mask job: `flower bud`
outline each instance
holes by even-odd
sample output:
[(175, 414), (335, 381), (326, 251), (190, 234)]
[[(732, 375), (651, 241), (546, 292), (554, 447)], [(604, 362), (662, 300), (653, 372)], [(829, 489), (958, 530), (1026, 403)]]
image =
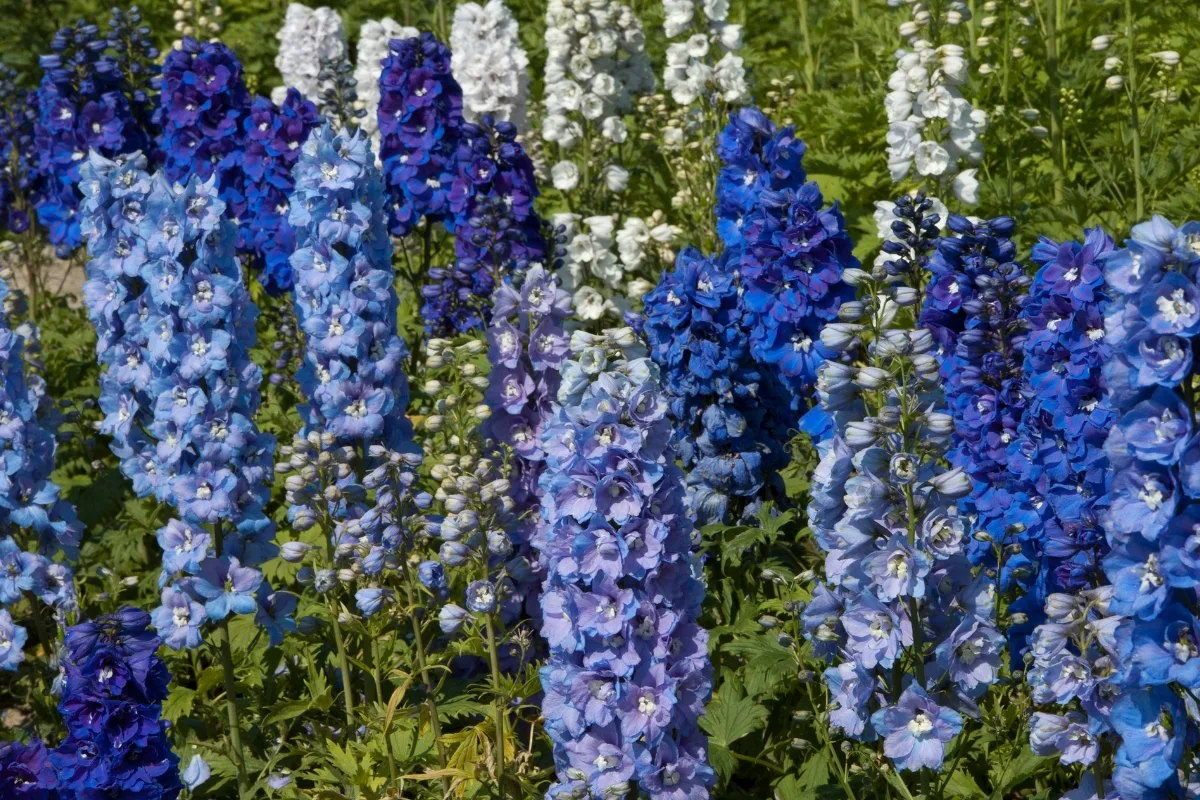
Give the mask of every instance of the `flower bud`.
[(836, 352), (840, 352), (848, 348), (855, 340), (859, 332), (863, 329), (863, 325), (848, 323), (835, 323), (827, 323), (820, 333), (821, 343), (827, 348)]
[(1111, 35), (1097, 35), (1091, 41), (1091, 47), (1093, 51), (1100, 52), (1107, 50), (1113, 41), (1115, 37)]
[(851, 286), (858, 286), (873, 279), (870, 273), (859, 268), (848, 268), (843, 271), (842, 278), (843, 282)]
[(838, 319), (845, 322), (857, 322), (863, 315), (865, 311), (865, 304), (861, 301), (847, 301), (842, 304), (838, 311)]
[(972, 488), (971, 478), (960, 468), (955, 467), (936, 476), (929, 481), (930, 486), (944, 496), (950, 499), (963, 497), (970, 493)]
[(1122, 75), (1117, 74), (1108, 77), (1105, 82), (1105, 89), (1113, 92), (1120, 91), (1124, 85), (1124, 79)]
[(280, 549), (281, 556), (283, 560), (289, 563), (298, 563), (303, 561), (309, 551), (313, 549), (313, 545), (298, 541), (290, 541), (283, 544)]
[(865, 390), (872, 391), (882, 389), (892, 384), (892, 377), (887, 371), (877, 367), (866, 367), (859, 370), (855, 378), (855, 383)]

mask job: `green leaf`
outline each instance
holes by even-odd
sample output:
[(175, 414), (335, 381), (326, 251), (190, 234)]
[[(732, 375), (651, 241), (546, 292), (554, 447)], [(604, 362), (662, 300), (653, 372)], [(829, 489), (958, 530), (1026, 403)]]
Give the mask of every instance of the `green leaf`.
[(962, 770), (955, 770), (947, 780), (943, 794), (958, 798), (974, 798), (987, 796), (970, 774)]
[(721, 696), (716, 699), (708, 706), (705, 716), (701, 718), (700, 724), (710, 736), (712, 743), (726, 747), (751, 733), (767, 720), (769, 714), (768, 710), (741, 694), (740, 687), (735, 691), (724, 691), (737, 685), (727, 681), (722, 688)]
[(1037, 773), (1045, 765), (1054, 761), (1054, 757), (1050, 756), (1044, 757), (1034, 754), (1027, 744), (1021, 751), (1017, 757), (1007, 762), (1002, 770), (993, 770), (991, 776), (994, 795), (1001, 796), (1006, 795), (1020, 784)]
[(311, 703), (307, 700), (298, 700), (277, 704), (263, 720), (261, 725), (265, 727), (283, 721), (294, 718), (303, 714), (311, 707)]
[(162, 706), (162, 718), (174, 723), (192, 711), (196, 695), (196, 691), (186, 687), (176, 685), (171, 687), (171, 691)]
[(794, 674), (796, 667), (796, 661), (792, 651), (779, 645), (775, 637), (771, 635), (757, 635), (747, 638), (735, 639), (721, 647), (724, 652), (743, 657), (745, 661), (745, 686), (749, 695), (757, 696), (768, 692), (788, 676)]
[(726, 783), (733, 775), (737, 768), (738, 762), (729, 749), (719, 744), (715, 744), (710, 740), (709, 756), (711, 764), (722, 783)]

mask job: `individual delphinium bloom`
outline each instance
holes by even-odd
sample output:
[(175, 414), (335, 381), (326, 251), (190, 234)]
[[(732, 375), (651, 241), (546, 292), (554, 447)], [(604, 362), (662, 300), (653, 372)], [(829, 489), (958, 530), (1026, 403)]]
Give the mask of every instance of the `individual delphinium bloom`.
[(718, 137), (717, 149), (723, 164), (717, 184), (717, 229), (727, 249), (722, 259), (741, 277), (742, 305), (747, 311), (751, 354), (783, 385), (792, 413), (808, 409), (819, 365), (833, 353), (823, 343), (820, 333), (824, 325), (837, 319), (841, 304), (854, 298), (854, 290), (842, 280), (843, 271), (859, 267), (839, 204), (826, 207), (817, 182), (806, 182), (802, 161), (805, 146), (790, 127), (779, 130), (755, 108), (740, 109)]
[(0, 276), (0, 464), (4, 465), (0, 472), (0, 609), (4, 615), (0, 622), (0, 665), (12, 671), (23, 658), (22, 650), (28, 634), (25, 628), (16, 624), (3, 606), (13, 606), (23, 600), (47, 605), (54, 620), (64, 626), (78, 608), (71, 567), (78, 556), (82, 531), (73, 506), (61, 497), (61, 489), (52, 478), (56, 444), (53, 430), (44, 424), (44, 390), (36, 376), (26, 377), (26, 336), (11, 327), (4, 309), (10, 292), (7, 283)]
[(666, 401), (659, 392), (659, 372), (628, 327), (597, 334), (575, 331), (552, 420), (542, 435), (547, 465), (539, 480), (542, 491), (541, 521), (535, 540), (546, 576), (541, 599), (542, 633), (550, 648), (550, 658), (542, 670), (543, 712), (553, 744), (559, 784), (550, 794), (574, 791), (599, 795), (624, 782), (652, 797), (705, 797), (715, 777), (706, 760), (706, 741), (696, 724), (712, 687), (706, 632), (696, 624), (704, 588), (698, 577), (693, 522), (686, 513), (683, 474), (676, 466)]
[(486, 5), (470, 2), (461, 4), (454, 11), (449, 43), (452, 54), (452, 71), (463, 92), (463, 114), (469, 122), (479, 122), (487, 115), (499, 121), (512, 123), (523, 134), (527, 129), (527, 107), (529, 103), (529, 60), (520, 42), (517, 19), (501, 0), (487, 0)]
[(837, 723), (847, 735), (860, 740), (884, 739), (884, 751), (900, 770), (941, 769), (947, 746), (963, 727), (961, 698), (980, 698), (999, 677), (1004, 640), (995, 622), (994, 578), (973, 570), (966, 553), (968, 522), (960, 516), (956, 502), (971, 492), (972, 480), (961, 468), (940, 466), (952, 441), (953, 419), (945, 408), (933, 335), (923, 327), (909, 327), (919, 315), (922, 294), (912, 283), (933, 249), (936, 220), (926, 216), (933, 205), (919, 196), (897, 200), (896, 238), (907, 242), (905, 249), (891, 248), (896, 264), (878, 264), (870, 271), (848, 268), (844, 279), (859, 287), (859, 299), (841, 305), (838, 323), (827, 324), (820, 334), (825, 346), (839, 355), (818, 367), (817, 389), (821, 413), (833, 430), (817, 447), (822, 456), (814, 477), (809, 515), (816, 539), (826, 554), (825, 580), (804, 612), (804, 625), (817, 653), (836, 663), (825, 674), (833, 693), (852, 702)]
[(885, 107), (889, 124), (887, 139), (888, 165), (893, 182), (903, 181), (915, 169), (916, 180), (932, 180), (949, 189), (964, 204), (977, 204), (979, 187), (976, 172), (983, 155), (982, 135), (988, 126), (988, 115), (962, 96), (960, 88), (968, 79), (969, 71), (962, 46), (952, 44), (935, 45), (923, 39), (913, 38), (910, 50), (898, 49), (896, 68), (889, 77)]
[[(82, 243), (79, 218), (80, 170), (90, 150), (108, 157), (139, 151), (148, 151), (156, 134), (146, 109), (152, 102), (144, 87), (135, 89), (129, 74), (133, 66), (150, 71), (157, 52), (136, 26), (124, 43), (132, 48), (115, 56), (108, 53), (114, 43), (101, 34), (99, 26), (82, 21), (57, 31), (50, 44), (51, 53), (38, 59), (43, 72), (36, 94), (37, 120), (34, 127), (35, 162), (32, 175), (38, 187), (34, 198), (38, 219), (59, 256), (63, 258)], [(158, 87), (157, 77), (140, 85)], [(124, 25), (114, 35), (127, 32)]]
[[(1105, 583), (1099, 566), (1109, 546), (1099, 522), (1107, 506), (1112, 476), (1103, 445), (1115, 418), (1107, 393), (1104, 365), (1113, 358), (1113, 349), (1105, 333), (1103, 306), (1107, 296), (1102, 261), (1113, 248), (1112, 240), (1100, 229), (1088, 229), (1083, 241), (1056, 242), (1044, 237), (1033, 247), (1032, 260), (1038, 266), (1023, 315), (1027, 325), (1021, 392), (1026, 400), (1014, 440), (1008, 445), (1008, 466), (1015, 482), (1023, 486), (1035, 514), (1017, 519), (1026, 529), (1015, 534), (1036, 580), (1023, 581), (1024, 592), (1012, 606), (1029, 618), (1028, 623), (1008, 629), (1012, 651), (1021, 653), (1025, 635), (1046, 619), (1043, 610), (1048, 593), (1076, 591)], [(1168, 374), (1183, 366), (1183, 354), (1177, 352), (1166, 368)], [(1171, 353), (1174, 340), (1168, 337), (1166, 350)]]
[(275, 556), (274, 526), (263, 510), (273, 478), (274, 437), (261, 433), (253, 420), (260, 401), (261, 371), (247, 355), (254, 342), (257, 310), (249, 298), (234, 251), (235, 231), (217, 194), (216, 177), (173, 184), (160, 172), (151, 177), (140, 153), (113, 162), (93, 153), (83, 170), (85, 232), (91, 257), (83, 295), (98, 336), (97, 356), (106, 369), (101, 378), (102, 431), (112, 436), (112, 447), (136, 493), (173, 506), (178, 517), (158, 532), (164, 550), (163, 605), (153, 613), (159, 632), (172, 647), (198, 646), (198, 631), (204, 620), (220, 621), (231, 613), (253, 613), (270, 593), (257, 566)]
[(973, 492), (959, 504), (961, 513), (973, 520), (968, 549), (974, 562), (1000, 569), (999, 589), (1007, 590), (1016, 575), (1024, 588), (1032, 575), (1033, 546), (1025, 547), (1025, 534), (1038, 515), (1039, 500), (1031, 495), (1032, 488), (1009, 469), (1009, 457), (1027, 401), (1022, 382), (1027, 322), (1024, 313), (1031, 281), (1016, 258), (1016, 248), (1011, 238), (1015, 225), (1009, 216), (975, 222), (951, 213), (947, 226), (950, 233), (939, 238), (934, 252), (925, 265), (929, 275), (919, 321), (935, 337), (947, 406), (956, 429), (947, 457), (951, 465), (962, 468), (973, 480)]
[(449, 207), (455, 217), (454, 234), (455, 262), (452, 268), (434, 267), (423, 277), (421, 313), (429, 336), (447, 337), (488, 326), (492, 295), (501, 281), (546, 260), (547, 250), (542, 221), (532, 205), (538, 193), (533, 166), (521, 144), (516, 141), (517, 129), (512, 123), (494, 120), (487, 114), (478, 123), (464, 122), (455, 159), (458, 166)]
[(677, 426), (676, 439), (686, 476), (690, 508), (699, 525), (753, 518), (764, 500), (785, 497), (778, 470), (788, 462), (785, 447), (788, 436), (785, 418), (771, 412), (781, 397), (786, 404), (786, 389), (776, 384), (774, 373), (763, 368), (750, 354), (750, 312), (741, 304), (742, 284), (724, 254), (714, 262), (690, 247), (680, 253), (673, 271), (666, 273), (646, 299), (644, 332), (650, 354), (662, 373), (662, 390)]
[(378, 154), (380, 141), (377, 112), (380, 98), (379, 80), (383, 67), (383, 63), (389, 54), (389, 42), (394, 39), (400, 40), (416, 38), (420, 35), (417, 29), (401, 25), (388, 16), (380, 20), (366, 20), (359, 29), (354, 76), (357, 82), (359, 105), (366, 113), (359, 120), (360, 127), (371, 137), (373, 150)]
[(252, 98), (244, 83), (241, 63), (228, 47), (217, 41), (204, 42), (185, 36), (181, 43), (167, 54), (162, 70), (161, 117), (165, 176), (171, 182), (186, 183), (192, 175), (205, 182), (215, 175), (218, 194), (225, 205), (225, 214), (237, 224), (238, 248), (239, 252), (251, 252), (255, 226), (249, 223), (247, 191), (243, 163)]
[(450, 207), (451, 193), (458, 173), (457, 154), (464, 121), (462, 91), (451, 73), (451, 52), (429, 32), (413, 38), (391, 40), (378, 82), (380, 96), (377, 113), (378, 128), (382, 138), (379, 153), (389, 194), (390, 232), (398, 237), (409, 233), (421, 219), (428, 218), (427, 223), (444, 222), (449, 228), (454, 220)]
[(67, 736), (50, 755), (60, 797), (137, 796), (166, 800), (176, 798), (180, 792), (179, 759), (171, 750), (167, 722), (161, 719), (162, 703), (167, 699), (170, 676), (163, 661), (154, 654), (161, 642), (150, 627), (150, 615), (138, 609), (126, 608), (116, 614), (70, 627), (66, 637), (65, 680), (59, 708), (67, 728)]
[(0, 781), (11, 793), (13, 800), (59, 800), (57, 776), (50, 761), (50, 752), (40, 739), (32, 738), (27, 745), (17, 741), (0, 743)]
[[(556, 189), (590, 198), (600, 189), (599, 179), (612, 167), (625, 168), (610, 158), (610, 147), (600, 148), (599, 154), (578, 146), (586, 142), (605, 142), (618, 146), (627, 140), (629, 132), (622, 116), (633, 109), (635, 97), (653, 92), (656, 82), (645, 46), (641, 23), (630, 7), (613, 0), (594, 3), (583, 0), (553, 0), (547, 5), (545, 42), (547, 51), (543, 100), (546, 112), (542, 120), (542, 138), (555, 146), (552, 173)], [(587, 176), (590, 181), (580, 187), (581, 176)]]
[(257, 270), (263, 287), (271, 294), (281, 294), (291, 289), (294, 278), (288, 259), (295, 248), (295, 234), (288, 220), (289, 199), (293, 186), (292, 171), (300, 155), (300, 149), (319, 120), (316, 106), (294, 89), (288, 89), (278, 104), (263, 97), (256, 98), (243, 122), (245, 139), (241, 158), (245, 181), (247, 230), (240, 232), (244, 248), (251, 253), (251, 264)]
[(279, 41), (279, 49), (274, 62), (282, 80), (282, 85), (272, 90), (271, 99), (278, 105), (283, 105), (289, 88), (295, 88), (303, 98), (319, 105), (329, 80), (321, 78), (323, 60), (342, 60), (347, 54), (346, 38), (340, 15), (336, 10), (324, 6), (314, 9), (300, 3), (288, 3), (283, 25), (274, 37)]

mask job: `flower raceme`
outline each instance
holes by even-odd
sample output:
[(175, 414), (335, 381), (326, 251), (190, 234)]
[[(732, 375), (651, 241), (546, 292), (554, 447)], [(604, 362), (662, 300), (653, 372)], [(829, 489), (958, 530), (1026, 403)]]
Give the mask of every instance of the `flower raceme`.
[(430, 224), (441, 220), (449, 227), (454, 218), (450, 210), (451, 194), (457, 172), (456, 155), (464, 119), (462, 90), (451, 74), (450, 51), (427, 31), (416, 38), (392, 40), (378, 80), (380, 97), (377, 114), (378, 128), (381, 135), (380, 156), (390, 201), (389, 230), (398, 237), (408, 233), (426, 216)]
[(512, 123), (521, 133), (527, 130), (527, 108), (529, 101), (528, 57), (520, 44), (517, 20), (501, 0), (489, 0), (483, 5), (471, 2), (460, 4), (455, 10), (451, 28), (449, 44), (452, 51), (452, 71), (463, 92), (463, 113), (468, 121), (479, 122), (487, 115), (498, 121)]
[(139, 497), (152, 495), (175, 508), (178, 517), (157, 532), (164, 551), (162, 606), (155, 611), (155, 624), (169, 647), (198, 647), (204, 619), (220, 620), (230, 613), (251, 613), (272, 606), (272, 593), (255, 567), (275, 556), (274, 527), (263, 511), (273, 476), (274, 438), (260, 432), (253, 420), (260, 401), (261, 370), (249, 359), (257, 310), (249, 299), (234, 252), (235, 227), (228, 221), (213, 178), (171, 185), (161, 171), (151, 176), (140, 153), (113, 162), (93, 153), (83, 170), (85, 232), (90, 256), (83, 296), (98, 337), (97, 356), (106, 369), (101, 378), (102, 431), (112, 437), (112, 447)]
[[(294, 294), (296, 311), (306, 346), (298, 379), (305, 401), (300, 410), (305, 426), (296, 441), (293, 465), (300, 467), (318, 450), (335, 451), (339, 472), (331, 480), (337, 500), (329, 500), (330, 492), (298, 475), (289, 477), (289, 518), (300, 531), (312, 526), (319, 515), (318, 504), (325, 503), (337, 527), (332, 533), (338, 555), (350, 559), (366, 576), (377, 576), (387, 567), (395, 568), (405, 542), (403, 520), (415, 499), (410, 492), (421, 457), (412, 443), (412, 426), (405, 416), (410, 392), (402, 366), (408, 350), (397, 332), (397, 299), (391, 262), (392, 242), (387, 233), (387, 195), (364, 132), (336, 132), (328, 123), (308, 137), (294, 171), (295, 188), (290, 200), (289, 222), (297, 232), (297, 247), (290, 260), (296, 275)], [(367, 489), (376, 489), (376, 508), (367, 504)], [(369, 606), (376, 599), (369, 594), (361, 598)]]
[[(920, 197), (898, 200), (897, 228), (907, 230), (904, 248), (893, 248), (901, 266), (877, 265), (871, 272), (848, 270), (845, 278), (860, 287), (860, 299), (840, 309), (841, 324), (827, 326), (821, 335), (826, 346), (842, 355), (820, 365), (817, 382), (822, 414), (832, 422), (834, 434), (817, 445), (822, 457), (814, 475), (809, 521), (826, 556), (825, 579), (804, 611), (804, 623), (817, 655), (836, 662), (824, 674), (839, 711), (830, 720), (849, 737), (865, 740), (884, 738), (884, 751), (901, 770), (941, 769), (947, 743), (962, 729), (962, 716), (951, 705), (956, 695), (979, 698), (997, 678), (1004, 639), (993, 621), (995, 586), (985, 572), (974, 574), (966, 554), (969, 530), (955, 502), (971, 492), (972, 480), (959, 466), (947, 470), (938, 464), (948, 449), (954, 425), (941, 394), (934, 338), (926, 328), (903, 328), (900, 311), (919, 304), (922, 294), (908, 282), (916, 276), (908, 265), (924, 263), (934, 242), (922, 234), (931, 203)], [(909, 670), (893, 669), (907, 662)]]
[(546, 576), (541, 600), (543, 636), (550, 646), (550, 659), (542, 669), (543, 711), (553, 743), (559, 781), (550, 795), (624, 793), (634, 785), (650, 797), (706, 797), (714, 779), (697, 722), (712, 687), (706, 632), (696, 624), (704, 589), (693, 548), (693, 523), (685, 512), (682, 474), (676, 466), (666, 405), (658, 390), (658, 370), (642, 351), (633, 332), (626, 327), (596, 335), (575, 331), (553, 415), (542, 436), (547, 466), (541, 477), (541, 521), (534, 542), (542, 557)]
[[(72, 505), (61, 497), (60, 487), (51, 479), (56, 445), (53, 432), (44, 425), (43, 388), (26, 377), (26, 337), (11, 326), (4, 311), (0, 309), (0, 464), (5, 465), (0, 471), (0, 607), (16, 604), (28, 593), (53, 609), (56, 620), (63, 622), (78, 609), (70, 564), (78, 557), (82, 528)], [(7, 610), (0, 611), (0, 669), (15, 671), (23, 656), (22, 647), (27, 635), (25, 629), (15, 623)], [(6, 302), (10, 287), (0, 278), (0, 307)]]

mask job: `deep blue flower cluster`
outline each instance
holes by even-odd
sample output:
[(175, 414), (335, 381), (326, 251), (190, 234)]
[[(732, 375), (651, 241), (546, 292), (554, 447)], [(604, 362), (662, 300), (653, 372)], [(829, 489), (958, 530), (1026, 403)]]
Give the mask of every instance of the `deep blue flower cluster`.
[[(78, 557), (82, 529), (72, 505), (60, 497), (60, 488), (50, 477), (54, 467), (55, 439), (38, 418), (43, 392), (25, 378), (24, 337), (10, 327), (4, 313), (0, 310), (0, 607), (18, 603), (27, 592), (55, 610), (55, 617), (63, 621), (77, 606), (70, 566), (53, 558), (61, 552), (68, 562)], [(23, 657), (24, 629), (14, 624), (7, 610), (0, 610), (0, 669), (15, 670)], [(8, 285), (0, 279), (0, 305), (9, 293)]]
[(295, 279), (288, 259), (296, 247), (296, 236), (288, 220), (290, 194), (293, 189), (292, 171), (300, 156), (300, 149), (318, 123), (318, 110), (311, 101), (304, 99), (296, 89), (290, 87), (282, 104), (277, 106), (269, 99), (261, 96), (255, 99), (244, 121), (245, 135), (244, 150), (241, 155), (246, 195), (246, 215), (242, 223), (239, 249), (253, 254), (253, 262), (264, 288), (270, 293), (278, 295), (290, 290)]
[[(1036, 701), (1081, 708), (1065, 717), (1043, 714), (1031, 733), (1044, 741), (1044, 752), (1060, 752), (1063, 762), (1091, 763), (1101, 749), (1098, 741), (1082, 754), (1050, 731), (1066, 726), (1086, 729), (1093, 740), (1107, 733), (1119, 738), (1112, 781), (1121, 797), (1136, 800), (1182, 793), (1176, 774), (1185, 750), (1197, 735), (1196, 724), (1175, 692), (1200, 690), (1200, 628), (1192, 608), (1200, 565), (1197, 554), (1200, 516), (1189, 501), (1200, 497), (1200, 439), (1195, 435), (1192, 405), (1193, 341), (1200, 333), (1200, 292), (1195, 283), (1200, 271), (1200, 221), (1177, 227), (1158, 216), (1135, 227), (1123, 248), (1109, 252), (1098, 234), (1092, 237), (1107, 283), (1104, 337), (1111, 351), (1104, 369), (1108, 405), (1098, 404), (1086, 421), (1114, 419), (1103, 446), (1111, 474), (1106, 505), (1095, 508), (1110, 550), (1100, 563), (1108, 584), (1074, 594), (1049, 594), (1045, 607), (1049, 622), (1037, 628), (1033, 641), (1035, 665), (1028, 674)], [(1070, 271), (1096, 265), (1081, 258), (1069, 260), (1059, 280), (1072, 295), (1084, 276)]]
[[(844, 276), (861, 288), (861, 299), (842, 306), (840, 323), (831, 323), (820, 333), (826, 348), (842, 354), (842, 360), (827, 360), (819, 369), (818, 389), (823, 411), (836, 425), (836, 434), (818, 444), (821, 460), (814, 474), (807, 517), (825, 556), (825, 584), (818, 586), (803, 613), (804, 626), (817, 656), (838, 662), (824, 672), (835, 705), (829, 723), (856, 740), (884, 739), (883, 751), (901, 770), (941, 769), (948, 742), (963, 728), (960, 709), (982, 695), (999, 675), (1004, 638), (995, 625), (995, 582), (984, 572), (974, 572), (967, 556), (968, 522), (959, 514), (957, 501), (971, 493), (972, 479), (959, 466), (947, 470), (938, 465), (948, 449), (955, 421), (946, 412), (933, 336), (923, 326), (910, 329), (897, 322), (899, 309), (919, 304), (921, 293), (905, 281), (916, 277), (911, 271), (878, 266), (870, 273), (855, 268)], [(919, 263), (929, 242), (920, 232), (925, 202), (905, 203), (900, 227), (907, 228), (905, 263)]]
[(1024, 593), (1013, 606), (1029, 618), (1029, 624), (1010, 629), (1010, 641), (1016, 654), (1021, 650), (1012, 635), (1046, 620), (1042, 609), (1049, 593), (1094, 588), (1103, 582), (1099, 564), (1108, 547), (1099, 522), (1107, 505), (1111, 473), (1103, 445), (1115, 418), (1109, 403), (1103, 369), (1113, 354), (1106, 336), (1102, 306), (1106, 298), (1102, 261), (1113, 248), (1112, 240), (1100, 229), (1089, 229), (1083, 241), (1056, 242), (1044, 237), (1033, 248), (1032, 260), (1038, 265), (1023, 314), (1027, 327), (1021, 390), (1026, 400), (1015, 439), (1009, 444), (1008, 467), (1025, 496), (1023, 505), (1033, 511), (1014, 514), (1013, 521), (1027, 528), (1016, 535), (1031, 563), (1033, 580), (1023, 582)]
[(717, 185), (718, 230), (728, 251), (722, 257), (728, 268), (740, 275), (744, 307), (747, 312), (752, 356), (773, 371), (787, 391), (792, 412), (806, 410), (819, 365), (831, 355), (818, 339), (823, 324), (837, 319), (839, 305), (855, 296), (852, 288), (841, 281), (843, 270), (858, 267), (844, 219), (836, 203), (827, 209), (817, 183), (806, 181), (802, 162), (805, 146), (790, 127), (779, 130), (755, 107), (738, 110), (717, 139), (717, 154), (723, 162)]
[(148, 32), (123, 14), (111, 19), (109, 37), (102, 36), (97, 25), (81, 21), (58, 31), (50, 44), (52, 53), (39, 58), (44, 73), (36, 94), (37, 119), (34, 129), (36, 160), (33, 174), (37, 185), (35, 203), (39, 222), (47, 229), (48, 238), (63, 258), (82, 243), (79, 215), (79, 173), (90, 150), (107, 157), (138, 151), (149, 152), (156, 135), (148, 109), (153, 102), (146, 88), (157, 86), (157, 78), (146, 79), (145, 73), (153, 71), (157, 50), (149, 43)]
[(389, 228), (394, 235), (403, 236), (412, 230), (422, 218), (428, 217), (431, 224), (438, 221), (452, 222), (451, 195), (458, 174), (457, 155), (463, 124), (461, 88), (451, 74), (451, 53), (432, 34), (425, 32), (417, 38), (391, 40), (379, 80), (378, 128), (381, 135), (380, 156), (390, 200)]
[[(0, 785), (11, 788), (13, 800), (58, 800), (57, 781), (50, 759), (50, 752), (42, 741), (34, 738), (27, 746), (19, 741), (0, 743)], [(0, 621), (0, 629), (4, 623)]]
[(496, 122), (487, 114), (477, 123), (462, 123), (456, 161), (458, 172), (450, 195), (450, 210), (454, 214), (455, 262), (453, 268), (434, 268), (429, 271), (429, 283), (422, 287), (424, 302), (421, 311), (429, 336), (447, 336), (486, 326), (490, 318), (489, 302), (499, 280), (545, 261), (546, 247), (542, 221), (532, 206), (538, 193), (532, 164), (522, 145), (516, 141), (517, 128), (509, 122)]
[[(161, 643), (150, 628), (150, 615), (138, 609), (127, 608), (116, 614), (71, 627), (66, 635), (65, 684), (59, 705), (67, 730), (67, 738), (50, 754), (59, 798), (66, 800), (117, 797), (143, 797), (152, 800), (174, 800), (182, 788), (178, 770), (179, 758), (171, 751), (167, 723), (160, 718), (170, 678), (164, 662), (154, 654)], [(34, 757), (25, 756), (26, 769), (45, 782), (45, 767), (35, 747)]]
[(25, 233), (30, 223), (29, 213), (31, 189), (35, 184), (33, 172), (37, 162), (34, 146), (34, 130), (37, 119), (36, 94), (19, 88), (17, 72), (6, 65), (0, 63), (0, 228), (15, 234)]
[(83, 295), (98, 336), (97, 355), (107, 368), (101, 379), (102, 431), (112, 437), (112, 447), (139, 497), (151, 495), (175, 507), (179, 516), (157, 532), (163, 551), (163, 605), (155, 611), (155, 624), (167, 645), (175, 648), (199, 646), (203, 620), (273, 609), (270, 590), (255, 567), (276, 555), (273, 524), (263, 511), (273, 478), (274, 438), (260, 432), (253, 420), (260, 401), (261, 370), (247, 355), (255, 340), (257, 310), (249, 298), (234, 250), (235, 231), (217, 194), (215, 177), (205, 181), (193, 176), (184, 185), (174, 184), (161, 172), (151, 176), (140, 153), (113, 162), (93, 153), (82, 172), (83, 212), (90, 255)]
[(576, 330), (571, 339), (572, 359), (565, 362), (554, 417), (541, 436), (547, 465), (541, 477), (542, 521), (534, 542), (541, 554), (546, 576), (541, 601), (543, 634), (552, 654), (542, 670), (544, 724), (553, 741), (559, 783), (550, 789), (550, 795), (601, 796), (625, 783), (652, 798), (706, 798), (715, 776), (707, 761), (707, 741), (696, 724), (712, 689), (706, 631), (696, 623), (704, 591), (693, 543), (693, 521), (687, 516), (682, 472), (676, 465), (667, 405), (658, 388), (658, 369), (646, 356), (631, 328), (595, 335)]
[[(343, 500), (330, 506), (338, 527), (334, 534), (338, 546), (352, 550), (354, 562), (368, 575), (376, 575), (386, 566), (395, 567), (405, 538), (400, 521), (420, 457), (412, 441), (412, 426), (405, 416), (410, 392), (402, 366), (408, 350), (397, 332), (398, 298), (393, 284), (392, 243), (387, 231), (386, 192), (365, 134), (336, 133), (328, 123), (308, 137), (294, 171), (295, 189), (289, 202), (289, 222), (296, 231), (297, 247), (290, 260), (296, 276), (294, 294), (297, 316), (305, 336), (305, 353), (297, 378), (306, 401), (300, 410), (306, 426), (301, 435), (330, 436), (335, 447), (350, 448), (361, 457), (372, 489), (387, 483), (393, 488), (378, 495), (379, 508), (370, 510), (361, 491), (363, 477), (350, 469), (340, 483)], [(312, 516), (313, 508), (301, 503), (289, 509), (290, 518)]]
[(742, 304), (742, 284), (724, 256), (715, 263), (690, 247), (678, 254), (674, 271), (664, 273), (655, 289), (645, 298), (644, 334), (652, 357), (662, 373), (664, 394), (668, 397), (687, 484), (690, 506), (700, 525), (752, 517), (763, 499), (783, 496), (778, 471), (786, 462), (787, 419), (775, 413), (775, 401), (787, 395), (770, 370), (764, 370), (750, 353), (751, 312)]
[[(929, 275), (920, 321), (933, 335), (939, 351), (947, 407), (954, 420), (955, 435), (947, 457), (951, 464), (962, 468), (972, 479), (973, 491), (959, 507), (973, 521), (970, 553), (977, 564), (995, 555), (995, 548), (1013, 544), (1016, 532), (1031, 526), (1033, 515), (1022, 482), (1013, 480), (1008, 464), (1010, 447), (1015, 440), (1026, 402), (1022, 382), (1025, 323), (1022, 312), (1028, 298), (1029, 279), (1015, 258), (1016, 248), (1010, 237), (1015, 223), (1008, 217), (976, 222), (952, 213), (947, 224), (952, 234), (940, 238), (927, 264)], [(1023, 554), (1008, 556), (1000, 586), (1006, 586), (1008, 572), (1028, 573), (1029, 557)]]

